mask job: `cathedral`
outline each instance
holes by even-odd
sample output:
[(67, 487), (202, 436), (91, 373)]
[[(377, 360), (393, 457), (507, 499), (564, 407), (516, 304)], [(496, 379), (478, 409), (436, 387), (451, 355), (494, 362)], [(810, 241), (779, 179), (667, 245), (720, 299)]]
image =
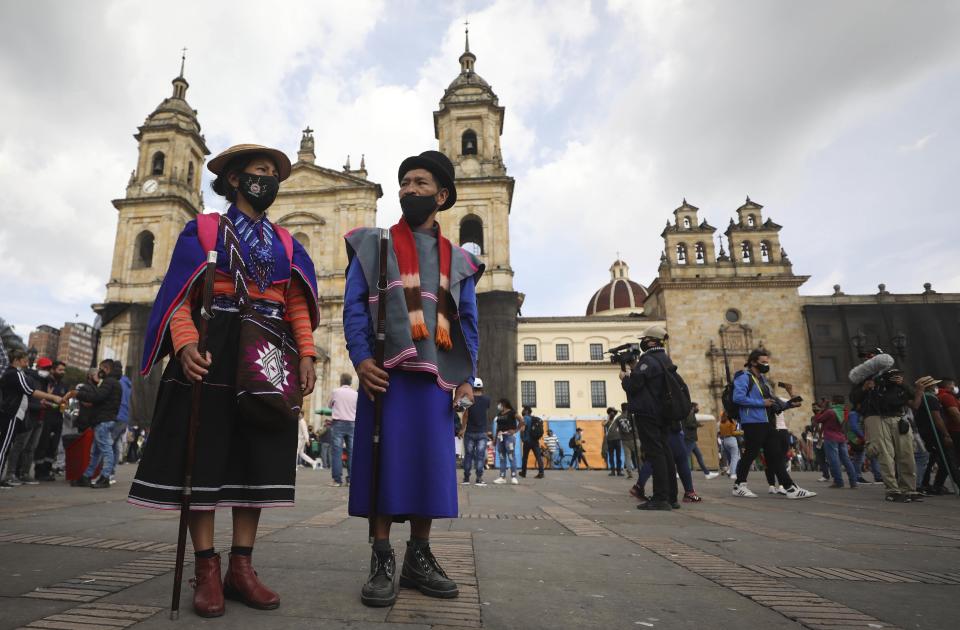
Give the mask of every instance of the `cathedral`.
[[(181, 66), (170, 97), (164, 99), (137, 130), (138, 158), (123, 197), (112, 202), (119, 214), (111, 271), (104, 302), (93, 306), (102, 324), (98, 358), (120, 358), (128, 372), (140, 365), (147, 319), (179, 234), (185, 224), (204, 211), (200, 172), (209, 153), (196, 112), (187, 101), (188, 84)], [(487, 269), (478, 286), (481, 338), (488, 340), (481, 346), (480, 365), (490, 391), (511, 391), (515, 384), (516, 316), (519, 304), (510, 263), (509, 221), (514, 185), (503, 162), (500, 146), (505, 111), (489, 83), (475, 72), (476, 56), (470, 51), (467, 39), (458, 74), (447, 87), (433, 116), (437, 147), (455, 163), (458, 204), (438, 217), (443, 232), (483, 260)], [(320, 320), (313, 337), (318, 352), (316, 393), (304, 405), (308, 415), (324, 405), (326, 396), (342, 374), (354, 372), (345, 348), (342, 326), (342, 300), (347, 259), (342, 235), (358, 227), (376, 225), (377, 201), (384, 195), (381, 185), (369, 180), (362, 159), (359, 168), (332, 169), (316, 164), (312, 129), (305, 128), (290, 176), (269, 211), (271, 221), (284, 227), (303, 245), (316, 265)], [(137, 422), (149, 422), (162, 370), (154, 370), (148, 379), (135, 379), (131, 418)]]
[[(458, 72), (441, 97), (432, 117), (438, 148), (454, 162), (459, 200), (454, 208), (437, 215), (444, 233), (483, 260), (487, 269), (478, 286), (481, 344), (478, 370), (490, 395), (531, 405), (562, 434), (579, 421), (591, 431), (608, 406), (618, 407), (623, 398), (617, 374), (606, 353), (611, 347), (634, 342), (644, 327), (665, 324), (670, 335), (668, 349), (704, 413), (719, 417), (721, 392), (730, 373), (741, 368), (750, 349), (760, 346), (772, 351), (775, 380), (791, 383), (806, 398), (847, 393), (846, 372), (856, 363), (859, 349), (877, 345), (890, 350), (909, 373), (958, 374), (960, 364), (941, 348), (959, 345), (960, 295), (936, 293), (928, 282), (922, 293), (893, 295), (881, 284), (877, 295), (845, 295), (838, 285), (831, 296), (800, 296), (799, 289), (810, 277), (796, 274), (780, 240), (781, 227), (766, 215), (763, 206), (748, 197), (734, 212), (721, 236), (685, 198), (661, 233), (664, 246), (656, 276), (647, 287), (630, 278), (629, 265), (618, 256), (609, 270), (611, 279), (588, 298), (584, 316), (518, 317), (523, 296), (515, 290), (510, 259), (510, 216), (515, 182), (503, 162), (500, 145), (506, 111), (489, 83), (475, 72), (476, 59), (467, 40)], [(185, 99), (189, 85), (181, 68), (170, 93), (137, 129), (138, 157), (123, 197), (112, 201), (119, 215), (110, 277), (103, 303), (93, 305), (102, 325), (98, 358), (119, 358), (130, 372), (140, 365), (147, 319), (178, 235), (186, 223), (204, 211), (200, 174), (209, 151), (196, 112)], [(291, 173), (270, 210), (271, 220), (284, 227), (305, 247), (316, 265), (320, 320), (313, 337), (318, 352), (316, 394), (304, 403), (311, 419), (343, 372), (353, 373), (342, 331), (342, 299), (347, 261), (342, 236), (354, 228), (375, 225), (382, 185), (369, 180), (363, 159), (357, 169), (317, 165), (312, 130), (305, 128)], [(161, 372), (155, 369), (148, 379), (133, 378), (132, 421), (149, 422)], [(797, 432), (809, 421), (809, 407), (791, 413), (787, 423)]]

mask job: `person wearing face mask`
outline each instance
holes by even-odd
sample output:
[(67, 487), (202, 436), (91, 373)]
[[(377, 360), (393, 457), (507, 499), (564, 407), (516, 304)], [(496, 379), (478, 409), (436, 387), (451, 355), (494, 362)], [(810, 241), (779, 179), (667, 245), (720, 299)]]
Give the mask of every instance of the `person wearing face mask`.
[[(48, 404), (48, 408), (44, 418), (43, 429), (35, 451), (35, 476), (37, 481), (52, 482), (57, 480), (53, 473), (53, 468), (63, 427), (63, 416), (58, 405)], [(51, 366), (47, 383), (46, 391), (56, 396), (63, 396), (68, 390), (63, 381), (67, 366), (61, 361), (54, 361)]]
[(746, 447), (737, 467), (733, 495), (739, 497), (753, 498), (757, 496), (747, 487), (746, 482), (750, 467), (762, 449), (768, 466), (785, 489), (787, 499), (801, 499), (813, 497), (817, 493), (801, 488), (795, 484), (786, 469), (783, 452), (776, 426), (776, 414), (793, 405), (785, 404), (773, 395), (770, 385), (765, 375), (770, 371), (770, 353), (762, 348), (751, 351), (745, 365), (747, 369), (737, 373), (734, 378), (732, 400), (739, 407), (741, 424)]
[[(285, 229), (272, 223), (266, 214), (291, 170), (290, 161), (281, 150), (249, 144), (230, 147), (207, 164), (216, 177), (211, 188), (230, 203), (221, 228), (221, 214), (203, 214), (187, 224), (180, 235), (150, 317), (141, 367), (143, 375), (166, 356), (171, 357), (163, 374), (148, 441), (127, 499), (136, 506), (178, 510), (181, 504), (187, 421), (191, 414), (192, 382), (202, 381), (199, 429), (197, 435), (189, 525), (195, 556), (193, 610), (203, 618), (223, 615), (226, 597), (260, 610), (276, 609), (281, 597), (262, 582), (252, 567), (252, 554), (262, 507), (293, 507), (296, 472), (289, 464), (298, 440), (298, 424), (276, 411), (253, 420), (241, 414), (237, 392), (238, 367), (255, 360), (240, 352), (240, 307), (238, 291), (249, 294), (246, 305), (294, 341), (299, 356), (285, 381), (307, 396), (314, 390), (316, 353), (312, 333), (318, 323), (315, 267), (306, 251)], [(197, 351), (203, 269), (210, 248), (218, 250), (213, 293), (213, 318), (208, 321), (206, 354)], [(228, 568), (222, 577), (220, 557), (214, 548), (214, 514), (217, 507), (232, 507), (233, 534)], [(232, 227), (242, 263), (232, 260), (238, 275), (233, 276), (225, 245), (225, 230)]]
[(388, 231), (384, 367), (378, 367), (374, 357), (374, 332), (378, 309), (379, 252), (382, 230), (362, 227), (345, 235), (349, 263), (344, 296), (343, 322), (348, 351), (363, 390), (358, 401), (348, 514), (368, 519), (371, 509), (374, 406), (374, 394), (382, 396), (382, 423), (370, 573), (361, 590), (361, 602), (368, 606), (391, 606), (397, 596), (394, 579), (397, 568), (390, 541), (391, 523), (410, 521), (410, 535), (400, 572), (399, 586), (413, 588), (430, 597), (457, 598), (459, 586), (447, 576), (430, 550), (429, 539), (433, 519), (458, 517), (457, 493), (452, 410), (460, 400), (473, 401), (479, 339), (475, 287), (485, 267), (478, 259), (442, 236), (436, 215), (454, 205), (457, 197), (454, 168), (448, 157), (437, 151), (428, 151), (405, 159), (398, 170), (399, 196), (402, 218)]
[(664, 344), (668, 337), (666, 329), (661, 326), (651, 326), (640, 335), (640, 347), (644, 354), (620, 373), (621, 384), (628, 397), (628, 407), (635, 419), (635, 424), (645, 462), (651, 465), (653, 480), (653, 493), (651, 499), (636, 508), (643, 510), (661, 510), (666, 511), (679, 508), (678, 498), (677, 473), (673, 454), (669, 445), (671, 426), (662, 418), (666, 371), (676, 369), (666, 352)]
[[(76, 397), (82, 403), (92, 403), (91, 421), (94, 431), (94, 441), (91, 447), (90, 462), (82, 476), (70, 484), (75, 487), (91, 487), (101, 489), (109, 488), (115, 465), (113, 443), (113, 432), (120, 405), (122, 393), (117, 374), (114, 373), (114, 360), (106, 359), (100, 362), (98, 373), (99, 383), (96, 389), (90, 390), (86, 389), (78, 390)], [(96, 482), (92, 481), (96, 471), (102, 465), (100, 475)]]

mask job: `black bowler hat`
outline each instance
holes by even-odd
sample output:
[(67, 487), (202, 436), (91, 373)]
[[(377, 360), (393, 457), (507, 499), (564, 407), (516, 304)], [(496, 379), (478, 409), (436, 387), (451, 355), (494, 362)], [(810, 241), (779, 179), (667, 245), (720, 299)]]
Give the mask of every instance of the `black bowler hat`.
[(411, 156), (405, 159), (401, 164), (398, 171), (398, 183), (402, 180), (405, 174), (411, 170), (422, 168), (431, 172), (438, 181), (439, 186), (448, 190), (448, 197), (446, 201), (438, 210), (444, 210), (453, 206), (457, 199), (457, 193), (454, 181), (455, 175), (453, 164), (444, 154), (438, 151), (428, 150), (417, 156)]

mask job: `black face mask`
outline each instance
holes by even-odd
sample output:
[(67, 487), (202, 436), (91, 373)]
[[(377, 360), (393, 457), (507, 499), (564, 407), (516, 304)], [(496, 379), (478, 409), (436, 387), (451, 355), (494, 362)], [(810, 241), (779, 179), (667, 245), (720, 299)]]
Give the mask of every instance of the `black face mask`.
[(406, 195), (400, 199), (400, 203), (403, 215), (410, 227), (415, 228), (423, 225), (436, 208), (437, 206), (435, 198), (431, 196)]
[(759, 364), (758, 363), (757, 368), (761, 374), (765, 374), (769, 372), (770, 370), (770, 365), (768, 364)]
[(250, 204), (256, 212), (263, 213), (268, 209), (275, 199), (279, 190), (279, 179), (273, 176), (254, 175), (247, 173), (239, 173), (239, 192)]
[(101, 379), (101, 380), (105, 378), (106, 374), (104, 371), (100, 370), (97, 374), (99, 379)]

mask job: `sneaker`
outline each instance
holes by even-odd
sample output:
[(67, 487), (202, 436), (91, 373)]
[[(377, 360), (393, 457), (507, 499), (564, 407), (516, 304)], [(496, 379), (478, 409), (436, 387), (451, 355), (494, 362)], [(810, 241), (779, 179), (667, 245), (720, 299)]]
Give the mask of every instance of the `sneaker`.
[(506, 484), (507, 482), (505, 478), (501, 476), (501, 477), (496, 478), (493, 483), (499, 485)]
[(648, 497), (634, 485), (629, 489), (629, 494), (635, 498), (641, 501), (649, 501)]
[(768, 490), (768, 494), (773, 494), (785, 496), (787, 495), (786, 489), (781, 485), (779, 486), (769, 486)]
[(90, 485), (91, 488), (110, 488), (110, 478), (100, 475), (100, 478)]
[(333, 481), (328, 485), (331, 487), (343, 487), (343, 482)]
[(923, 495), (917, 492), (912, 492), (907, 495), (911, 503), (912, 502), (923, 502)]
[(415, 588), (425, 595), (438, 598), (456, 598), (460, 594), (457, 584), (448, 577), (433, 554), (428, 544), (416, 545), (409, 540), (400, 575), (400, 586), (407, 588)]
[(750, 491), (745, 482), (734, 485), (732, 492), (733, 496), (748, 498), (757, 498), (757, 495)]
[(478, 487), (486, 487), (487, 483), (481, 479), (477, 479), (474, 485)]
[(535, 477), (535, 479), (543, 479), (545, 476), (543, 472), (541, 470)]
[(710, 472), (705, 474), (705, 478), (708, 480), (711, 480), (716, 478), (720, 476), (720, 472)]
[(510, 483), (513, 485), (518, 485), (519, 483), (519, 482), (516, 476), (512, 477), (511, 476)]
[(31, 478), (27, 477), (29, 478), (19, 478), (19, 482), (24, 485), (39, 485), (39, 481), (35, 479)]
[(801, 499), (814, 497), (817, 493), (812, 491), (808, 491), (803, 489), (796, 485), (794, 485), (786, 491), (786, 495), (788, 499)]
[(834, 483), (827, 487), (831, 488), (840, 489), (841, 489), (844, 487), (842, 483), (838, 484), (839, 483)]
[(861, 477), (857, 479), (857, 483), (860, 484), (866, 484), (868, 485), (872, 482), (867, 481), (865, 478)]
[(18, 487), (24, 484), (18, 479), (12, 477), (5, 480), (5, 483), (9, 484), (12, 487)]
[(908, 495), (897, 492), (887, 492), (885, 496), (885, 501), (904, 503), (908, 503), (912, 501)]
[(395, 582), (396, 562), (394, 553), (392, 549), (385, 552), (372, 551), (369, 577), (361, 591), (361, 602), (365, 605), (371, 607), (385, 607), (393, 605), (396, 599), (397, 588)]
[(108, 484), (113, 485), (117, 483), (117, 480), (113, 477), (111, 477)]
[(470, 485), (470, 483), (471, 483), (469, 478), (464, 478), (462, 482), (461, 481), (461, 485)]
[(682, 501), (685, 503), (697, 503), (702, 502), (702, 498), (694, 492), (692, 491), (684, 494)]
[(5, 480), (4, 481), (0, 481), (0, 489), (12, 489), (16, 486), (13, 485), (9, 482)]
[(821, 476), (821, 477), (817, 479), (817, 482), (829, 482), (830, 480), (829, 478)]

